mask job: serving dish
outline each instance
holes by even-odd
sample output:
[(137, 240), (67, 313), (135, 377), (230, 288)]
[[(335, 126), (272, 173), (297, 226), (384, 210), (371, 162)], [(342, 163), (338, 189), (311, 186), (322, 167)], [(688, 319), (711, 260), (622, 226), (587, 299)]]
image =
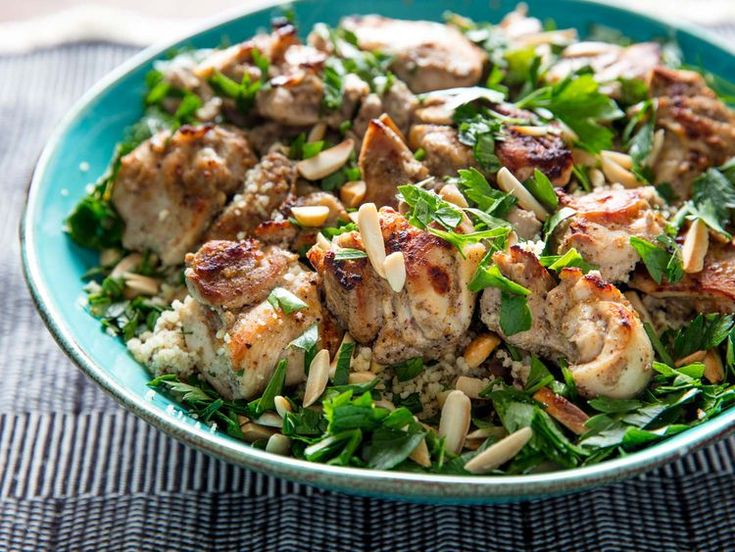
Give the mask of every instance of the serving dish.
[[(731, 411), (662, 443), (630, 456), (585, 468), (539, 475), (463, 477), (372, 471), (313, 464), (265, 453), (207, 428), (181, 412), (177, 406), (147, 388), (148, 374), (129, 356), (123, 344), (104, 334), (77, 301), (68, 300), (82, 295), (81, 275), (94, 263), (91, 253), (74, 246), (63, 233), (63, 220), (92, 178), (101, 173), (122, 130), (139, 116), (143, 81), (152, 61), (174, 46), (185, 44), (197, 47), (244, 39), (267, 25), (277, 3), (261, 3), (244, 13), (230, 15), (209, 24), (204, 30), (178, 41), (146, 50), (108, 76), (83, 98), (59, 126), (40, 158), (32, 182), (22, 228), (24, 266), (29, 286), (43, 318), (60, 345), (89, 376), (132, 412), (186, 443), (228, 461), (285, 478), (336, 490), (386, 497), (438, 501), (479, 502), (526, 499), (580, 490), (627, 477), (665, 463), (728, 433), (735, 423), (735, 412)], [(602, 22), (638, 40), (674, 34), (689, 63), (695, 63), (716, 74), (723, 74), (735, 58), (728, 48), (689, 29), (656, 21), (606, 4), (568, 0), (552, 4), (529, 2), (531, 11), (541, 19), (553, 17), (559, 25), (575, 27), (582, 32), (591, 24)], [(305, 28), (321, 20), (334, 24), (342, 16), (365, 11), (357, 1), (338, 3), (305, 1), (294, 4), (295, 15)], [(370, 11), (394, 17), (440, 20), (446, 2), (394, 3), (385, 1), (371, 4)], [(513, 2), (494, 2), (489, 8), (485, 3), (463, 2), (450, 8), (477, 19), (495, 20), (515, 6)]]

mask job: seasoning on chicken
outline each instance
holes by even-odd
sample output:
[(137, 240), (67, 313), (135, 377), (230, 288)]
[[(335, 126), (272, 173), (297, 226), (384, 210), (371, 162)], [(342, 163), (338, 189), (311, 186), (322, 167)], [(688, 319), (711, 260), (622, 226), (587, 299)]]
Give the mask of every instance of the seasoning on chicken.
[[(586, 397), (603, 396), (614, 398), (632, 398), (644, 389), (652, 375), (653, 349), (638, 315), (619, 290), (604, 280), (596, 271), (585, 275), (577, 268), (563, 268), (558, 285), (535, 256), (518, 246), (512, 246), (508, 252), (495, 252), (493, 259), (503, 275), (531, 290), (527, 298), (533, 321), (531, 329), (504, 338), (509, 344), (551, 359), (566, 358), (577, 388)], [(488, 287), (483, 293), (480, 304), (482, 321), (492, 330), (504, 336), (499, 322), (501, 298), (500, 290)]]
[(391, 208), (384, 207), (379, 212), (380, 225), (386, 254), (402, 251), (405, 264), (406, 276), (405, 284), (400, 292), (394, 292), (387, 281), (376, 272), (367, 258), (352, 260), (339, 260), (334, 257), (341, 247), (366, 251), (360, 232), (343, 233), (335, 237), (329, 250), (316, 246), (306, 254), (319, 274), (325, 297), (326, 305), (355, 340), (364, 345), (372, 345), (373, 357), (378, 363), (393, 364), (415, 357), (435, 359), (454, 349), (465, 334), (472, 319), (476, 295), (468, 290), (467, 286), (484, 252), (482, 245), (467, 246), (464, 259), (450, 244), (426, 231), (411, 226), (406, 219)]
[(690, 195), (692, 182), (704, 169), (722, 164), (735, 154), (735, 113), (726, 106), (706, 84), (702, 76), (696, 72), (658, 67), (652, 72), (650, 79), (650, 91), (652, 96), (657, 99), (656, 126), (666, 131), (663, 146), (654, 166), (656, 183), (669, 183), (679, 198), (686, 199)]
[(386, 124), (376, 119), (370, 122), (363, 141), (359, 157), (359, 165), (366, 188), (365, 202), (372, 202), (379, 206), (397, 206), (396, 192), (399, 185), (418, 182), (428, 175), (426, 168), (418, 161), (414, 157), (410, 150), (398, 135)]
[(197, 127), (184, 126), (174, 133), (162, 131), (143, 143), (122, 159), (112, 192), (112, 201), (125, 223), (123, 245), (129, 249), (142, 251), (150, 250), (158, 255), (164, 264), (171, 265), (182, 262), (185, 254), (198, 244), (216, 213), (225, 205), (227, 198), (240, 188), (247, 170), (255, 165), (256, 159), (245, 137), (240, 131), (206, 125)]
[(660, 284), (656, 283), (644, 269), (637, 271), (631, 280), (630, 285), (650, 296), (665, 301), (664, 307), (677, 306), (686, 310), (697, 312), (735, 313), (735, 246), (728, 244), (711, 243), (705, 257), (703, 269), (699, 272), (687, 274), (679, 281), (675, 283), (664, 281)]
[(395, 78), (389, 88), (381, 95), (377, 93), (371, 93), (363, 99), (352, 125), (352, 132), (359, 140), (363, 137), (371, 120), (379, 118), (384, 113), (388, 115), (397, 127), (404, 135), (408, 133), (411, 120), (419, 102), (416, 97), (403, 82)]
[(256, 226), (261, 223), (270, 219), (273, 213), (286, 199), (293, 190), (297, 176), (294, 164), (285, 156), (278, 152), (271, 152), (262, 158), (258, 164), (247, 173), (243, 190), (236, 195), (214, 222), (207, 233), (207, 239), (222, 239), (235, 240), (251, 237)]
[[(290, 342), (300, 336), (312, 325), (321, 321), (321, 311), (315, 273), (306, 270), (299, 264), (297, 255), (273, 246), (263, 247), (256, 239), (238, 242), (222, 241), (207, 242), (196, 254), (187, 255), (186, 281), (192, 297), (186, 300), (180, 312), (187, 350), (198, 359), (198, 365), (206, 368), (201, 371), (203, 377), (226, 399), (252, 398), (264, 389), (280, 359), (289, 359), (286, 382), (293, 385), (303, 379), (303, 351), (288, 347)], [(290, 313), (268, 302), (267, 297), (276, 286), (283, 288), (305, 303), (306, 307)]]
[(390, 69), (416, 93), (440, 89), (476, 85), (481, 79), (487, 55), (455, 28), (435, 22), (398, 20), (375, 15), (348, 17), (342, 20), (340, 26), (354, 33), (361, 49), (380, 52), (394, 56)]
[(640, 257), (630, 244), (630, 237), (635, 236), (651, 241), (664, 232), (666, 222), (658, 208), (662, 205), (662, 201), (652, 186), (633, 189), (599, 190), (580, 196), (560, 194), (560, 205), (574, 209), (576, 213), (558, 225), (552, 238), (556, 251), (561, 254), (573, 248), (577, 250), (585, 260), (598, 268), (604, 279), (614, 282), (627, 282)]
[(426, 124), (419, 124), (412, 127), (409, 136), (409, 144), (413, 150), (422, 149), (426, 154), (423, 162), (431, 175), (438, 176), (455, 176), (458, 170), (477, 166), (472, 149), (459, 141), (457, 130), (450, 126)]

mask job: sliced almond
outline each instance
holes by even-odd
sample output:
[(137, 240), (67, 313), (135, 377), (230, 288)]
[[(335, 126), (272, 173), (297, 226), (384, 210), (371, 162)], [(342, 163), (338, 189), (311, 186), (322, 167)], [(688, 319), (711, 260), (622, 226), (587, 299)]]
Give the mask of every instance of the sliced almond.
[(298, 162), (296, 167), (300, 174), (305, 178), (312, 181), (319, 180), (333, 173), (341, 168), (348, 160), (354, 149), (354, 143), (352, 139), (347, 139), (339, 144), (331, 148), (322, 151), (315, 156)]
[(665, 136), (665, 129), (657, 129), (654, 134), (651, 151), (646, 159), (645, 164), (650, 167), (655, 164), (662, 150), (664, 142)]
[(110, 277), (115, 278), (121, 277), (125, 273), (132, 273), (141, 263), (144, 257), (139, 253), (133, 253), (120, 260), (110, 273)]
[(368, 258), (373, 268), (381, 277), (385, 277), (384, 263), (386, 258), (384, 242), (377, 209), (374, 203), (368, 203), (360, 206), (358, 212), (357, 223)]
[(439, 435), (445, 439), (445, 449), (453, 454), (457, 454), (462, 450), (470, 424), (471, 416), (471, 404), (470, 400), (462, 391), (454, 390), (449, 393), (444, 403), (441, 414), (439, 429)]
[(326, 133), (327, 125), (323, 122), (318, 122), (311, 128), (307, 137), (307, 142), (317, 142), (323, 139)]
[(378, 407), (384, 408), (388, 410), (392, 411), (396, 409), (395, 405), (390, 401), (385, 399), (380, 399), (374, 401), (375, 406)]
[(609, 182), (614, 183), (619, 183), (626, 188), (632, 188), (639, 187), (641, 184), (632, 172), (626, 169), (620, 165), (610, 157), (602, 156), (601, 159), (601, 164), (602, 170)]
[(328, 207), (323, 205), (311, 205), (307, 206), (300, 206), (291, 208), (291, 213), (296, 220), (301, 226), (308, 227), (318, 227), (323, 225), (326, 221), (330, 212)]
[(495, 333), (486, 333), (477, 336), (468, 344), (463, 353), (464, 360), (470, 368), (475, 368), (481, 365), (497, 347), (500, 343), (500, 339)]
[(699, 350), (692, 353), (675, 361), (675, 367), (680, 367), (695, 363), (702, 362), (705, 358), (707, 353), (703, 350)]
[(327, 251), (330, 250), (332, 245), (330, 240), (329, 240), (320, 232), (319, 232), (316, 237), (316, 245), (322, 249)]
[(604, 150), (599, 153), (603, 159), (606, 158), (616, 163), (620, 166), (624, 168), (630, 170), (633, 166), (633, 161), (632, 157), (628, 154), (621, 152), (614, 151), (610, 150)]
[(682, 249), (682, 262), (683, 268), (686, 273), (697, 273), (702, 271), (704, 267), (704, 260), (708, 250), (709, 244), (709, 233), (706, 224), (700, 219), (696, 219), (691, 225), (686, 235)]
[(393, 120), (387, 113), (383, 113), (378, 119), (382, 123), (387, 126), (406, 144), (406, 139), (403, 133), (398, 127)]
[(259, 417), (253, 421), (259, 425), (269, 427), (281, 428), (283, 424), (283, 420), (281, 416), (273, 412), (265, 412)]
[(703, 360), (703, 363), (705, 367), (704, 372), (704, 376), (709, 382), (714, 384), (723, 381), (725, 377), (724, 367), (720, 356), (716, 350), (708, 350)]
[(425, 439), (422, 439), (416, 447), (409, 456), (409, 458), (419, 465), (427, 468), (431, 466), (431, 461), (429, 452), (427, 444)]
[(546, 407), (546, 412), (570, 430), (578, 435), (584, 434), (587, 430), (586, 423), (589, 418), (587, 414), (565, 398), (554, 393), (548, 387), (543, 387), (534, 393), (533, 398)]
[(580, 165), (591, 167), (597, 167), (599, 159), (596, 156), (585, 150), (577, 148), (572, 149), (572, 156), (575, 164)]
[(533, 212), (539, 221), (545, 221), (549, 214), (546, 210), (511, 172), (506, 167), (502, 167), (497, 174), (497, 184), (502, 190), (513, 195), (517, 198), (520, 207)]
[(509, 126), (509, 129), (521, 134), (528, 136), (537, 137), (546, 136), (549, 132), (549, 128), (546, 126), (534, 126), (518, 125)]
[(493, 437), (497, 439), (503, 438), (507, 435), (507, 431), (501, 426), (494, 426), (492, 427), (478, 428), (467, 435), (467, 440), (478, 440), (483, 441), (489, 437)]
[(329, 351), (325, 349), (321, 349), (314, 357), (310, 365), (309, 372), (306, 383), (303, 401), (303, 406), (308, 407), (315, 403), (323, 393), (327, 385), (329, 377)]
[(122, 257), (122, 251), (118, 249), (114, 248), (108, 248), (101, 250), (99, 258), (99, 264), (104, 267), (110, 266), (114, 265), (120, 261)]
[(355, 372), (349, 374), (348, 383), (352, 385), (369, 383), (373, 381), (376, 377), (375, 373), (369, 372)]
[(250, 443), (264, 439), (268, 439), (277, 432), (276, 429), (259, 425), (251, 422), (241, 425), (241, 429), (245, 441)]
[(591, 168), (589, 172), (588, 176), (593, 187), (600, 187), (605, 185), (605, 176), (602, 171), (596, 168)]
[(358, 222), (358, 211), (348, 212), (348, 216), (353, 223), (357, 224)]
[(455, 389), (461, 391), (471, 399), (480, 399), (480, 393), (488, 386), (482, 379), (464, 376), (460, 376), (455, 383)]
[(533, 435), (532, 430), (528, 427), (524, 427), (507, 436), (473, 458), (465, 464), (464, 468), (471, 473), (476, 474), (481, 474), (490, 472), (516, 456), (530, 440)]
[(340, 190), (340, 198), (344, 205), (349, 208), (354, 208), (358, 206), (365, 197), (367, 188), (365, 182), (361, 180), (357, 181), (351, 181), (344, 184)]
[(275, 433), (268, 440), (265, 450), (271, 453), (281, 455), (288, 455), (290, 451), (291, 447), (291, 442), (289, 438), (279, 433)]
[(157, 279), (142, 275), (128, 272), (124, 272), (122, 276), (126, 287), (126, 297), (134, 297), (140, 295), (154, 296), (159, 292), (159, 282)]
[(283, 396), (279, 395), (274, 398), (274, 402), (276, 411), (281, 418), (285, 418), (286, 414), (292, 411), (292, 407), (290, 401)]
[(401, 292), (405, 284), (406, 278), (406, 268), (403, 253), (399, 251), (389, 254), (384, 260), (383, 265), (385, 276), (392, 290), (397, 293)]
[(642, 321), (654, 327), (653, 321), (648, 310), (643, 303), (640, 298), (636, 291), (631, 290), (624, 292), (624, 296), (627, 298), (631, 305), (638, 314)]
[(439, 192), (439, 196), (446, 201), (455, 205), (461, 208), (465, 208), (469, 207), (469, 206), (464, 196), (457, 187), (456, 185), (452, 184), (445, 184)]

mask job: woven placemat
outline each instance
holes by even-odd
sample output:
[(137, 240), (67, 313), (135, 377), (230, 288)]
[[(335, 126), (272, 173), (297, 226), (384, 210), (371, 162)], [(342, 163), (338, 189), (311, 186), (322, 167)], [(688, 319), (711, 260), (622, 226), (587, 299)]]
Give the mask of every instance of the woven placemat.
[(735, 549), (735, 501), (735, 439), (729, 439), (631, 481), (567, 497), (527, 503), (493, 506), (428, 506), (352, 497), (321, 491), (261, 475), (220, 462), (183, 446), (121, 409), (75, 367), (56, 346), (35, 311), (21, 276), (17, 230), (25, 193), (35, 160), (54, 125), (69, 107), (95, 80), (136, 51), (132, 48), (106, 44), (79, 44), (23, 55), (0, 58), (0, 190), (3, 206), (0, 221), (0, 287), (5, 298), (0, 319), (0, 550), (274, 550), (433, 551), (482, 550), (713, 550)]

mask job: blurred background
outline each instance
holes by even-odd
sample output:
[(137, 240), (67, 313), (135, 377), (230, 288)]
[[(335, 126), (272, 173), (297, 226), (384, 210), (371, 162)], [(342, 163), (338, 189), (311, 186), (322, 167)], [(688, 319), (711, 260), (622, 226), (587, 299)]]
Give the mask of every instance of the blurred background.
[[(178, 35), (195, 26), (203, 19), (235, 7), (262, 5), (263, 0), (101, 0), (94, 2), (87, 0), (0, 0), (0, 53), (22, 52), (67, 42), (98, 40), (143, 46)], [(716, 27), (722, 22), (735, 20), (735, 0), (616, 0), (622, 5), (664, 16), (674, 20), (685, 21)], [(412, 0), (419, 6), (421, 0)]]

